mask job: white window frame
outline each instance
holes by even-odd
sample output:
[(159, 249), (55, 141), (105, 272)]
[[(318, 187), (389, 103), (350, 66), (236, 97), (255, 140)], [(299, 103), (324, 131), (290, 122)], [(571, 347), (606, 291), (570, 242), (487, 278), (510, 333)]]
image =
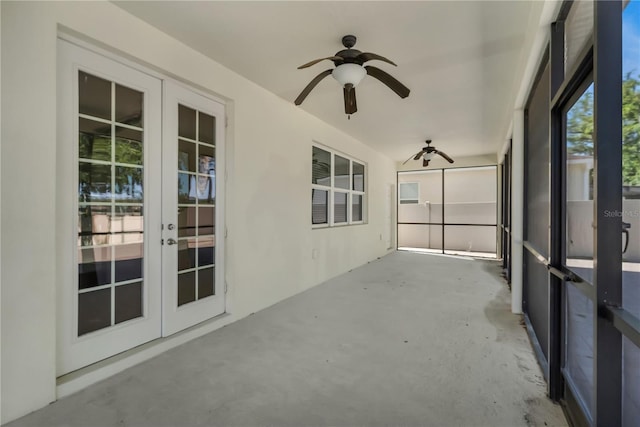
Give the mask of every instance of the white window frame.
[[(418, 204), (420, 203), (419, 199), (420, 195), (420, 183), (418, 182), (401, 182), (399, 183), (398, 194), (398, 200), (399, 204)], [(415, 185), (417, 189), (417, 193), (418, 197), (416, 198), (403, 198), (402, 195), (402, 191), (401, 187), (404, 185), (411, 185)]]
[[(327, 223), (313, 224), (313, 218), (311, 218), (312, 229), (365, 224), (367, 221), (367, 205), (368, 166), (365, 162), (341, 152), (320, 144), (313, 143), (311, 150), (311, 158), (313, 155), (313, 149), (316, 148), (328, 152), (331, 156), (330, 179), (330, 186), (311, 183), (311, 190), (318, 190), (327, 191)], [(349, 160), (349, 189), (335, 187), (335, 159), (336, 155)], [(343, 193), (347, 194), (347, 218), (346, 222), (335, 223), (335, 193)], [(354, 163), (358, 163), (364, 167), (364, 184), (363, 191), (353, 190), (353, 167)], [(353, 204), (354, 196), (362, 196), (362, 219), (353, 221)]]

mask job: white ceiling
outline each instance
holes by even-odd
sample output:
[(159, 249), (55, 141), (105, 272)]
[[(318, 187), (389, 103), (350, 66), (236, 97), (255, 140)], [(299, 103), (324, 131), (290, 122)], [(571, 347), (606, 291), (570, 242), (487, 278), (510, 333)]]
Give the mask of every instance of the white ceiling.
[(320, 72), (334, 66), (327, 60), (304, 70), (296, 70), (297, 66), (317, 58), (329, 56), (342, 49), (341, 39), (346, 33), (358, 36), (356, 48), (364, 52), (373, 52), (391, 59), (397, 67), (378, 61), (368, 63), (387, 71), (412, 90), (410, 96), (403, 100), (377, 80), (367, 76), (357, 88), (358, 112), (346, 120), (341, 89), (334, 79), (327, 77), (311, 93), (300, 107), (398, 161), (402, 161), (422, 147), (425, 139), (432, 138), (435, 146), (453, 157), (496, 153), (504, 143), (523, 66), (529, 55), (523, 49), (527, 35), (537, 30), (542, 1), (515, 1), (508, 1), (244, 1), (122, 1), (115, 4), (136, 16), (290, 102), (294, 100), (311, 79)]

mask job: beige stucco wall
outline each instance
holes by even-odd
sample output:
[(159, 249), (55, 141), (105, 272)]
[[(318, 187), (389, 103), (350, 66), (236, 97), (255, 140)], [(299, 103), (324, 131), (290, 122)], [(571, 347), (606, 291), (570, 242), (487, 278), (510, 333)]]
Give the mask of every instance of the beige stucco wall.
[[(390, 159), (269, 92), (107, 2), (3, 2), (1, 19), (2, 89), (1, 206), (2, 250), (2, 354), (2, 423), (43, 406), (56, 399), (56, 292), (64, 284), (57, 281), (59, 270), (76, 268), (56, 263), (57, 221), (68, 221), (67, 215), (76, 215), (56, 205), (56, 147), (73, 141), (56, 141), (56, 39), (61, 30), (225, 99), (229, 118), (226, 159), (228, 172), (226, 211), (228, 231), (226, 265), (232, 319), (238, 319), (387, 253), (390, 221), (395, 221), (395, 207), (389, 203), (389, 191), (395, 184), (395, 165)], [(311, 145), (314, 140), (365, 162), (368, 168), (368, 223), (364, 225), (314, 230), (310, 226)]]

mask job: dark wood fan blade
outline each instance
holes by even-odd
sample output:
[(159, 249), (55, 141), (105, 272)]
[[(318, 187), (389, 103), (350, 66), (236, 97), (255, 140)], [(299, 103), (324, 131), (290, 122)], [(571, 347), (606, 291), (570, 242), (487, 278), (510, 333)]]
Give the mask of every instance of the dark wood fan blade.
[(406, 98), (409, 94), (410, 90), (396, 79), (384, 71), (375, 67), (371, 66), (367, 66), (363, 68), (365, 68), (368, 74), (377, 79), (386, 85), (397, 94), (402, 98)]
[(397, 66), (397, 64), (386, 58), (377, 54), (368, 52), (363, 52), (355, 58), (359, 60), (363, 62), (362, 63), (366, 62), (370, 60), (378, 60), (386, 62), (392, 65)]
[(420, 158), (421, 155), (422, 157), (422, 151), (418, 153), (414, 155), (413, 155), (406, 160), (402, 163), (403, 165), (407, 163), (410, 160), (416, 160)]
[(332, 57), (321, 58), (311, 61), (298, 67), (298, 69), (301, 69), (309, 67), (324, 60), (340, 61), (344, 61), (342, 57), (334, 56), (330, 56)]
[(413, 160), (417, 160), (423, 155), (424, 151), (425, 150), (421, 151), (414, 156)]
[(323, 79), (327, 76), (331, 74), (333, 70), (332, 69), (328, 69), (317, 75), (304, 89), (296, 99), (295, 102), (294, 100), (295, 105), (300, 105), (308, 95), (315, 86)]
[(440, 151), (436, 151), (436, 153), (444, 158), (450, 163), (454, 163), (454, 160), (449, 157), (446, 153)]
[(343, 90), (344, 95), (345, 111), (346, 114), (354, 114), (357, 110), (356, 98), (356, 94), (355, 89), (352, 84), (346, 84)]
[(423, 167), (427, 167), (429, 164), (429, 160), (423, 159)]

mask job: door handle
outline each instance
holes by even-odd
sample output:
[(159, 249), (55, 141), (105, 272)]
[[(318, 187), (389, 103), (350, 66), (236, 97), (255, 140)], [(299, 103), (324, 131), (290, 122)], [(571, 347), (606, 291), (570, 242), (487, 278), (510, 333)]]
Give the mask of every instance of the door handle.
[(571, 272), (565, 272), (557, 268), (550, 265), (547, 266), (547, 267), (550, 273), (564, 281), (569, 282), (574, 282), (578, 283), (582, 282), (582, 279), (578, 277), (578, 276)]
[(624, 241), (623, 254), (625, 254), (628, 248), (629, 240), (629, 230), (631, 227), (631, 223), (628, 223), (623, 221), (622, 224), (622, 232), (625, 238)]
[(173, 245), (177, 244), (177, 241), (175, 240), (176, 239), (171, 238), (167, 239), (167, 241), (168, 246), (169, 245)]

